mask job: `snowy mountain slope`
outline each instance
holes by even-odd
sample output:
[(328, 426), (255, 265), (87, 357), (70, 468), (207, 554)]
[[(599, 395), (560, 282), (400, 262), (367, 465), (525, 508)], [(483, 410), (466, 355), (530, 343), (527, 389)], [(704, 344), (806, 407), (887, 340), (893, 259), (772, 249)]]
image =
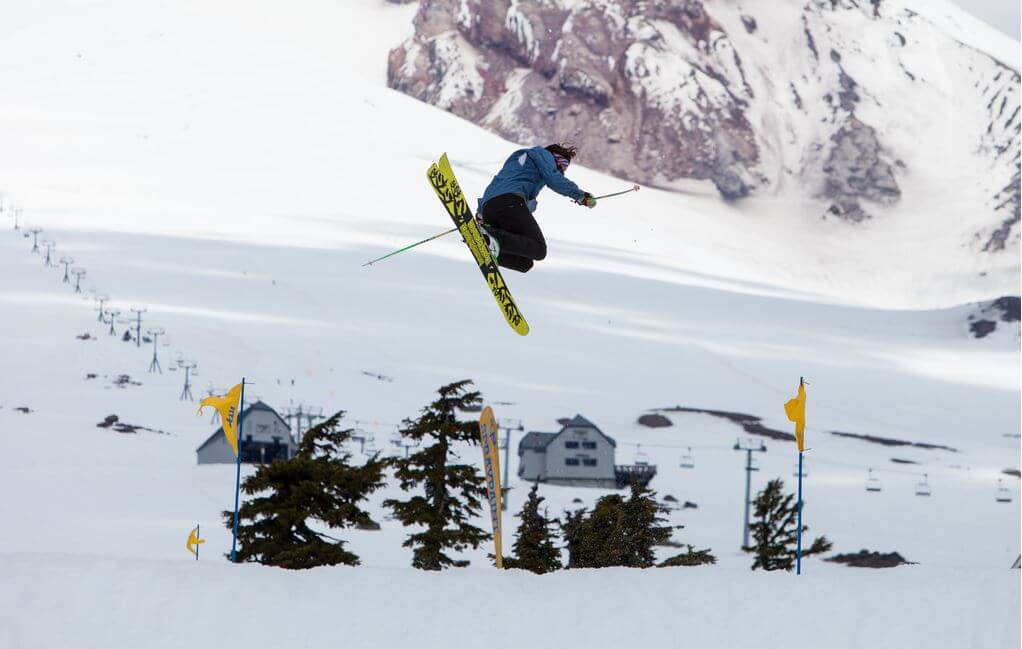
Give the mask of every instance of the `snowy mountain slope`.
[[(715, 549), (720, 565), (692, 572), (585, 571), (542, 580), (508, 575), (509, 614), (560, 634), (555, 603), (596, 591), (616, 615), (594, 615), (584, 640), (601, 647), (624, 631), (662, 645), (683, 633), (740, 646), (761, 644), (776, 615), (762, 601), (804, 598), (812, 625), (801, 645), (814, 645), (846, 628), (829, 646), (907, 644), (1001, 646), (1017, 639), (1018, 583), (1001, 577), (1019, 550), (1018, 482), (1000, 472), (1019, 465), (1018, 325), (975, 341), (968, 332), (969, 303), (1017, 291), (1018, 260), (1005, 255), (979, 258), (955, 244), (970, 226), (960, 223), (953, 237), (901, 216), (862, 224), (861, 241), (849, 241), (842, 224), (828, 222), (814, 232), (790, 233), (790, 220), (817, 221), (805, 204), (780, 197), (752, 198), (756, 216), (706, 197), (646, 190), (588, 213), (545, 193), (540, 204), (552, 255), (533, 274), (507, 276), (534, 331), (521, 340), (507, 332), (458, 241), (442, 240), (367, 270), (362, 261), (448, 226), (424, 179), (425, 166), (447, 149), (466, 189), (477, 193), (513, 144), (384, 87), (386, 51), (411, 34), (412, 7), (312, 2), (299, 9), (256, 3), (142, 5), (115, 3), (68, 3), (66, 13), (24, 14), (2, 27), (0, 86), (11, 90), (0, 107), (0, 191), (25, 208), (22, 225), (37, 225), (87, 272), (83, 287), (112, 294), (115, 308), (146, 305), (145, 323), (166, 326), (170, 346), (157, 348), (165, 368), (179, 356), (199, 363), (194, 393), (249, 377), (253, 395), (280, 409), (291, 400), (343, 410), (390, 453), (394, 423), (417, 412), (442, 382), (473, 377), (502, 417), (522, 418), (526, 430), (556, 430), (555, 418), (581, 412), (618, 440), (621, 463), (645, 452), (661, 469), (652, 487), (700, 506), (670, 514), (680, 541)], [(245, 592), (247, 628), (273, 638), (289, 625), (265, 626), (281, 599), (299, 613), (331, 602), (330, 624), (308, 622), (308, 643), (350, 632), (353, 644), (387, 644), (406, 628), (428, 646), (479, 642), (461, 625), (401, 597), (439, 602), (492, 589), (484, 548), (468, 553), (471, 569), (430, 578), (411, 571), (403, 531), (378, 505), (395, 487), (373, 497), (379, 532), (344, 532), (365, 567), (290, 575), (249, 565), (235, 584), (220, 558), (231, 542), (219, 513), (230, 505), (231, 466), (196, 466), (194, 450), (216, 427), (180, 396), (182, 373), (145, 374), (152, 351), (107, 336), (90, 300), (75, 296), (19, 232), (0, 231), (0, 472), (4, 485), (0, 516), (15, 533), (2, 538), (1, 643), (61, 646), (73, 632), (80, 645), (107, 646), (149, 631), (157, 645), (222, 633), (209, 604)], [(651, 432), (634, 421), (650, 408), (679, 405), (749, 412), (786, 431), (781, 405), (803, 373), (811, 382), (807, 523), (842, 550), (897, 550), (921, 565), (886, 573), (864, 573), (812, 560), (798, 596), (793, 576), (752, 574), (739, 546), (744, 457), (730, 448), (741, 429), (711, 416), (669, 414), (676, 426)], [(753, 488), (778, 475), (791, 482), (792, 446), (767, 440)], [(959, 452), (882, 446), (829, 434), (835, 430), (947, 445)], [(605, 491), (544, 487), (553, 514)], [(755, 621), (739, 628), (675, 604), (699, 601), (714, 611), (753, 611)], [(109, 415), (171, 434), (121, 434), (95, 426)], [(184, 535), (198, 521), (208, 539), (197, 567), (183, 551)], [(390, 603), (422, 614), (384, 631), (374, 628)], [(622, 182), (580, 167), (570, 173), (587, 187), (615, 188)], [(994, 594), (1005, 612), (968, 604), (980, 591)], [(61, 609), (63, 622), (39, 631), (48, 603)], [(869, 466), (885, 483), (880, 495), (862, 489)], [(108, 622), (119, 612), (133, 622), (112, 639)], [(1012, 490), (1012, 504), (993, 502), (998, 478)], [(912, 495), (924, 472), (935, 492), (929, 500)], [(517, 510), (527, 486), (512, 478), (511, 510)], [(697, 459), (694, 471), (676, 467), (689, 446)], [(143, 384), (117, 388), (110, 380), (121, 373)], [(373, 380), (363, 370), (393, 377), (392, 383)], [(110, 607), (94, 609), (94, 591)], [(519, 644), (516, 630), (499, 641)]]
[[(725, 199), (740, 199), (752, 193), (814, 199), (818, 215), (858, 222), (873, 216), (892, 218), (881, 206), (896, 205), (905, 214), (943, 233), (946, 221), (969, 222), (971, 231), (956, 242), (987, 253), (1018, 245), (1019, 101), (1018, 44), (1005, 48), (1005, 39), (947, 2), (916, 11), (924, 2), (889, 0), (882, 2), (643, 2), (609, 0), (563, 3), (556, 0), (429, 0), (420, 4), (415, 35), (391, 52), (388, 73), (390, 86), (481, 124), (515, 141), (573, 140), (581, 144), (581, 161), (616, 175), (666, 187), (692, 188), (691, 180), (710, 180)], [(945, 203), (924, 203), (936, 195)]]

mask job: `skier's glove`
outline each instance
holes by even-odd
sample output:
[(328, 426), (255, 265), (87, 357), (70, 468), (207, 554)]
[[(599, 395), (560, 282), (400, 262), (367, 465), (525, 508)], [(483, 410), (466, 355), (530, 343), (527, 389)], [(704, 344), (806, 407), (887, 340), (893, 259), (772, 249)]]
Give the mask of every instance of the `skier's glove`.
[(596, 198), (589, 193), (585, 192), (582, 198), (576, 202), (579, 204), (585, 206), (591, 209), (595, 207), (597, 202)]

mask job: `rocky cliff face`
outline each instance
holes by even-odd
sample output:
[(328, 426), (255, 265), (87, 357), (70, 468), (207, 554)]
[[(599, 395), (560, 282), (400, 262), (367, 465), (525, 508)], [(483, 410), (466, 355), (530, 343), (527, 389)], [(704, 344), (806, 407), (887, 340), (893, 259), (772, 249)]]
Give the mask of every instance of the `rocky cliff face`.
[(892, 0), (754, 0), (708, 3), (693, 0), (421, 0), (413, 37), (391, 52), (388, 71), (390, 86), (482, 125), (513, 141), (536, 144), (567, 139), (580, 145), (580, 160), (588, 166), (651, 185), (681, 188), (686, 181), (710, 181), (726, 200), (791, 189), (823, 200), (821, 214), (856, 222), (869, 218), (878, 205), (897, 204), (902, 198), (902, 177), (927, 170), (913, 168), (912, 133), (933, 138), (947, 125), (912, 116), (934, 110), (933, 102), (960, 101), (947, 93), (946, 69), (971, 81), (967, 144), (992, 169), (988, 226), (976, 232), (976, 247), (997, 251), (1018, 236), (1019, 206), (1019, 75), (1011, 69), (945, 35), (903, 5)]

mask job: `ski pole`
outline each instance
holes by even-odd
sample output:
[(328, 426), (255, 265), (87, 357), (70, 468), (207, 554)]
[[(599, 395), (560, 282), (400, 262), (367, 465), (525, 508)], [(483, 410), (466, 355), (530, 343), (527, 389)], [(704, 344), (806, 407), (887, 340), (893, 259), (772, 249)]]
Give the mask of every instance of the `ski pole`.
[(363, 267), (370, 265), (410, 249), (428, 242), (443, 236), (454, 232), (459, 229), (456, 227), (437, 234), (425, 239), (409, 245), (380, 257), (362, 264)]
[(640, 186), (636, 184), (632, 187), (626, 190), (621, 191), (600, 196), (595, 196), (594, 199), (599, 200), (607, 198), (621, 195), (635, 191), (639, 191)]

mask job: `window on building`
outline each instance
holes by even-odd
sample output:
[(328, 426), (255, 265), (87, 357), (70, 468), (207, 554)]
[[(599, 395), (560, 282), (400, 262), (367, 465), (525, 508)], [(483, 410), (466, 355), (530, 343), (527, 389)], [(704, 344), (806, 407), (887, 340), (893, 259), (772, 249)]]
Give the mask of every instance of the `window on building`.
[(571, 449), (575, 449), (579, 448), (579, 442), (575, 441), (566, 441), (565, 443), (565, 447)]
[(598, 465), (597, 464), (597, 460), (592, 458), (584, 458), (582, 461), (585, 466), (590, 466), (590, 467)]
[(565, 460), (565, 464), (569, 466), (579, 466), (580, 462), (578, 458), (566, 458)]
[(596, 442), (588, 441), (584, 442), (582, 442), (582, 446), (584, 449), (588, 449), (592, 450), (597, 448), (597, 446)]

